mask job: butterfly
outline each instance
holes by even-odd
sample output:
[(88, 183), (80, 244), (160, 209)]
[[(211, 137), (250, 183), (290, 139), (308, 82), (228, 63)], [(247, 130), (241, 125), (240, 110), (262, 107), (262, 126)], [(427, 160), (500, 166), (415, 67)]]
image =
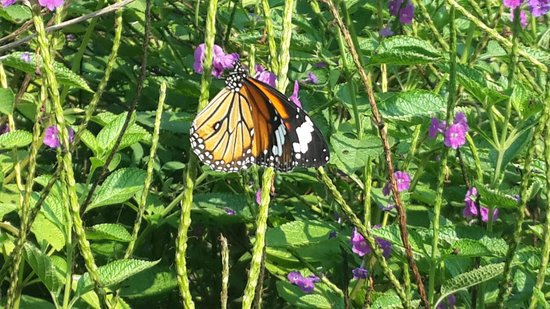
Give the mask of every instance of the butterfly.
[(216, 171), (235, 172), (255, 164), (266, 167), (272, 167), (279, 171), (289, 171), (296, 167), (318, 167), (326, 164), (330, 158), (328, 146), (320, 131), (305, 112), (282, 93), (265, 83), (250, 77), (246, 69), (237, 61), (225, 80), (226, 85), (195, 118), (190, 129), (190, 140), (193, 151), (201, 161)]

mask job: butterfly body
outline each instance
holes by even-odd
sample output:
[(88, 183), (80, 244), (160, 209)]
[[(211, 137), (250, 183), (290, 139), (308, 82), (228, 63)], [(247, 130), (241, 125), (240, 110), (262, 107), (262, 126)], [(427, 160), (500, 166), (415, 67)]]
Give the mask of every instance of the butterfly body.
[(280, 171), (288, 171), (297, 166), (308, 167), (317, 167), (328, 163), (330, 154), (326, 142), (307, 114), (284, 95), (270, 86), (249, 76), (245, 68), (236, 63), (226, 80), (226, 85), (196, 117), (190, 129), (192, 149), (199, 159), (216, 171), (235, 172), (248, 167), (253, 164), (274, 168)]

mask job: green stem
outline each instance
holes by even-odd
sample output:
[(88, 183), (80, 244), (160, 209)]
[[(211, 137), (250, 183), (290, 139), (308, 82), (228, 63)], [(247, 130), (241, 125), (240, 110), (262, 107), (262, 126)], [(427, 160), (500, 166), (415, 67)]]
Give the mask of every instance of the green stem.
[(267, 39), (268, 43), (271, 62), (270, 65), (272, 72), (279, 72), (279, 64), (277, 61), (277, 50), (275, 41), (275, 37), (272, 18), (271, 15), (271, 11), (268, 0), (262, 0), (261, 5), (263, 12), (266, 28)]
[(61, 156), (64, 178), (63, 180), (68, 192), (69, 201), (68, 202), (73, 222), (73, 227), (79, 243), (81, 253), (84, 259), (85, 265), (94, 284), (94, 289), (99, 298), (100, 306), (105, 307), (109, 306), (107, 305), (105, 293), (101, 286), (97, 267), (88, 241), (86, 237), (82, 220), (80, 216), (80, 208), (76, 191), (76, 185), (72, 163), (72, 156), (70, 150), (70, 145), (68, 131), (65, 121), (62, 104), (60, 100), (59, 88), (53, 65), (53, 59), (50, 53), (50, 44), (45, 31), (43, 22), (39, 13), (39, 7), (33, 8), (33, 22), (38, 35), (38, 41), (43, 57), (43, 64), (50, 95), (56, 120), (59, 130), (59, 138), (62, 150)]
[[(188, 236), (188, 232), (191, 222), (191, 211), (193, 199), (193, 193), (196, 177), (197, 163), (197, 156), (191, 155), (186, 168), (184, 178), (185, 186), (183, 199), (181, 203), (181, 209), (176, 248), (176, 258), (177, 282), (184, 301), (184, 308), (191, 309), (195, 307), (189, 287), (189, 283), (186, 259), (186, 255)], [(205, 56), (203, 64), (204, 71), (201, 80), (201, 93), (199, 98), (198, 111), (202, 110), (208, 103), (209, 95), (209, 89), (212, 78), (211, 73), (212, 69), (213, 49), (216, 31), (215, 22), (218, 0), (210, 0), (207, 13), (205, 32)], [(188, 153), (193, 153), (190, 149)]]
[(41, 120), (42, 115), (41, 108), (45, 103), (47, 98), (46, 87), (42, 85), (40, 95), (40, 99), (36, 106), (31, 147), (30, 147), (28, 163), (28, 172), (24, 192), (23, 200), (21, 205), (20, 214), (21, 226), (17, 243), (13, 251), (13, 263), (10, 282), (10, 286), (8, 293), (7, 308), (18, 303), (20, 299), (21, 284), (20, 280), (19, 271), (21, 264), (24, 247), (30, 227), (30, 211), (31, 207), (30, 203), (33, 190), (34, 180), (36, 168), (36, 160), (38, 151), (42, 144), (41, 135)]
[(224, 237), (223, 234), (220, 234), (221, 251), (222, 267), (222, 283), (220, 299), (221, 299), (221, 309), (226, 309), (227, 307), (228, 296), (229, 274), (229, 252), (227, 238)]
[[(545, 109), (545, 131), (543, 136), (544, 142), (544, 157), (546, 168), (545, 180), (546, 182), (546, 221), (543, 226), (544, 230), (544, 243), (541, 254), (541, 264), (536, 278), (535, 289), (541, 291), (545, 281), (550, 254), (550, 188), (550, 163), (550, 91), (550, 87), (547, 87), (547, 91)], [(536, 308), (537, 298), (533, 292), (531, 299), (529, 308), (531, 309)], [(521, 196), (522, 200), (528, 198)]]
[[(441, 207), (442, 205), (445, 174), (449, 151), (449, 147), (444, 147), (439, 166), (438, 182), (437, 187), (434, 207), (433, 230), (432, 248), (430, 260), (429, 276), (428, 297), (430, 303), (434, 303), (435, 291), (435, 286), (437, 266), (439, 261), (439, 236)], [(456, 37), (455, 14), (455, 10), (453, 6), (450, 7), (449, 18), (450, 38), (451, 42), (449, 55), (450, 59), (450, 67), (448, 93), (449, 93), (448, 98), (446, 116), (446, 123), (450, 124), (452, 120), (456, 99), (456, 91), (457, 87), (456, 78), (457, 73), (456, 70), (457, 61), (456, 56)]]

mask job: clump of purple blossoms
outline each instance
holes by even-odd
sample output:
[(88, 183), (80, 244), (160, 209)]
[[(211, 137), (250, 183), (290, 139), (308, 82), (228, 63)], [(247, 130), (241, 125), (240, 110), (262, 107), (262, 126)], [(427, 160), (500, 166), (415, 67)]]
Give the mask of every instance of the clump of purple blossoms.
[[(408, 190), (410, 187), (411, 178), (410, 175), (406, 172), (401, 171), (397, 171), (393, 173), (396, 180), (398, 192), (402, 192)], [(389, 195), (391, 191), (391, 185), (390, 181), (388, 181), (382, 191), (385, 196)]]
[(38, 0), (39, 4), (43, 7), (45, 7), (49, 9), (47, 10), (53, 11), (64, 4), (64, 0)]
[[(477, 201), (476, 203), (478, 193), (476, 187), (471, 187), (467, 192), (464, 199), (465, 205), (463, 212), (464, 217), (470, 218), (472, 217), (476, 217), (480, 215), (483, 222), (488, 222), (489, 218), (489, 208), (482, 206), (478, 208)], [(496, 207), (493, 212), (493, 221), (496, 221), (498, 217), (498, 213), (499, 213)]]
[[(43, 143), (51, 148), (57, 148), (61, 146), (59, 138), (59, 131), (56, 125), (52, 126), (49, 126), (45, 131), (44, 136)], [(74, 138), (74, 131), (70, 126), (68, 129), (69, 138), (69, 142), (72, 142)]]
[(441, 302), (440, 302), (436, 308), (437, 309), (451, 309), (455, 308), (456, 302), (456, 297), (453, 295), (455, 294), (452, 294), (448, 296)]
[(0, 2), (2, 6), (2, 7), (6, 7), (12, 5), (17, 1), (15, 0), (1, 0)]
[(408, 1), (405, 7), (401, 8), (402, 4), (403, 4), (403, 0), (391, 0), (388, 4), (389, 11), (392, 16), (399, 17), (400, 22), (403, 24), (411, 24), (414, 17), (414, 6), (410, 0), (406, 0)]
[(293, 93), (289, 98), (295, 105), (301, 108), (302, 106), (300, 101), (298, 97), (299, 88), (299, 84), (298, 81), (295, 81), (294, 86)]
[(315, 283), (320, 281), (320, 278), (314, 275), (311, 275), (307, 277), (302, 276), (301, 272), (296, 271), (295, 271), (288, 273), (287, 278), (289, 282), (299, 287), (303, 292), (308, 294), (313, 292), (315, 285)]
[(308, 72), (307, 75), (308, 76), (305, 81), (313, 84), (317, 84), (318, 82), (318, 77), (312, 72)]
[(255, 67), (255, 78), (273, 87), (277, 86), (276, 85), (276, 78), (275, 74), (265, 69), (262, 65), (256, 64)]
[[(226, 54), (220, 46), (214, 44), (213, 53), (214, 51), (212, 66), (212, 75), (217, 78), (220, 78), (224, 70), (233, 67), (235, 62), (239, 59), (239, 55), (235, 53), (231, 54)], [(204, 70), (203, 65), (204, 60), (205, 56), (205, 44), (201, 43), (196, 49), (194, 53), (194, 63), (193, 67), (196, 73), (202, 74)]]
[[(359, 233), (358, 233), (356, 228), (354, 228), (350, 242), (352, 246), (352, 251), (358, 255), (362, 257), (367, 254), (372, 253), (372, 249), (368, 244), (363, 236)], [(383, 252), (384, 257), (389, 257), (391, 253), (392, 247), (390, 242), (382, 238), (376, 237), (375, 240), (378, 246)], [(379, 228), (379, 226), (374, 226), (374, 228)]]
[(550, 11), (550, 0), (529, 0), (528, 3), (530, 7), (531, 13), (534, 17), (539, 17), (544, 15)]
[(352, 270), (352, 271), (354, 279), (366, 279), (368, 275), (368, 271), (365, 269), (361, 267), (359, 267)]
[(445, 146), (455, 149), (457, 149), (462, 146), (466, 143), (466, 134), (469, 129), (466, 116), (462, 112), (458, 112), (455, 116), (453, 124), (447, 127), (445, 121), (440, 121), (436, 118), (432, 118), (432, 121), (429, 130), (429, 136), (432, 138), (436, 138), (439, 133), (443, 133), (444, 137), (444, 142)]
[(394, 35), (394, 32), (389, 27), (385, 27), (381, 29), (380, 29), (378, 33), (379, 33), (380, 37), (384, 37), (382, 38), (388, 37)]

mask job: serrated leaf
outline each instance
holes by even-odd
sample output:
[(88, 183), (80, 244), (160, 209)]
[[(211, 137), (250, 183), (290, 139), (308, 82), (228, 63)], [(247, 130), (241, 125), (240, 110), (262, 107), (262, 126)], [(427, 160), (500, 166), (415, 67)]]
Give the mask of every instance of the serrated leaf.
[[(509, 97), (503, 94), (503, 89), (491, 81), (478, 70), (457, 63), (457, 79), (459, 84), (463, 86), (465, 90), (482, 104), (495, 104), (505, 100)], [(443, 71), (449, 72), (449, 66), (446, 64), (441, 64), (440, 66)]]
[(0, 150), (12, 149), (13, 148), (23, 147), (29, 145), (32, 141), (32, 134), (29, 132), (21, 130), (17, 130), (5, 133), (0, 135)]
[(116, 171), (109, 175), (94, 195), (90, 204), (86, 211), (95, 208), (107, 205), (117, 204), (129, 200), (132, 196), (143, 188), (146, 175), (146, 172), (140, 169), (134, 168), (124, 168)]
[(414, 125), (423, 123), (427, 118), (431, 118), (444, 111), (446, 107), (446, 103), (442, 97), (432, 92), (417, 90), (394, 93), (385, 93), (381, 95), (380, 110), (384, 118), (398, 122), (403, 122), (409, 125)]
[(274, 247), (298, 246), (307, 245), (324, 240), (328, 239), (330, 232), (334, 230), (334, 227), (329, 226), (328, 224), (316, 221), (293, 221), (274, 228), (267, 229), (266, 237), (267, 245)]
[(535, 287), (534, 289), (533, 287), (533, 294), (535, 297), (537, 301), (537, 304), (543, 306), (543, 308), (550, 308), (550, 304), (547, 301), (544, 294), (539, 288)]
[(155, 266), (138, 274), (126, 281), (120, 292), (120, 296), (127, 298), (145, 298), (160, 295), (172, 291), (177, 288), (177, 281), (175, 272), (167, 266)]
[(475, 285), (485, 282), (503, 273), (504, 267), (504, 263), (498, 263), (496, 264), (492, 264), (480, 267), (471, 271), (461, 274), (446, 281), (441, 288), (441, 295), (437, 303), (449, 295), (454, 293), (460, 290), (463, 290)]
[(531, 47), (527, 46), (521, 46), (522, 50), (524, 51), (547, 66), (547, 67), (550, 66), (550, 53), (544, 50)]
[(395, 291), (391, 290), (386, 292), (382, 294), (377, 296), (372, 304), (372, 308), (402, 308), (402, 304), (398, 296)]
[(474, 257), (487, 256), (491, 254), (488, 248), (487, 248), (479, 241), (471, 239), (459, 239), (452, 244), (452, 250), (445, 255), (448, 257), (454, 257), (452, 256), (461, 257)]
[(37, 239), (39, 243), (45, 241), (53, 247), (57, 251), (62, 250), (65, 245), (65, 238), (64, 231), (60, 230), (58, 226), (54, 223), (46, 218), (45, 216), (40, 213), (36, 216), (35, 221), (32, 226), (31, 230)]
[[(124, 259), (120, 260), (117, 260), (108, 264), (98, 268), (99, 280), (102, 286), (109, 287), (119, 284), (130, 277), (140, 272), (152, 267), (157, 264), (160, 260), (154, 261), (148, 261), (132, 259)], [(76, 293), (78, 295), (82, 295), (92, 290), (93, 288), (93, 284), (87, 271), (79, 280), (77, 284)]]
[(499, 191), (491, 189), (487, 186), (479, 182), (475, 181), (475, 185), (477, 190), (480, 197), (481, 202), (486, 205), (495, 207), (497, 208), (514, 209), (518, 207), (518, 202), (514, 198)]
[(0, 14), (3, 18), (15, 23), (22, 23), (27, 20), (28, 20), (33, 16), (29, 7), (25, 5), (21, 5), (15, 4), (14, 5), (3, 7), (0, 10)]
[(111, 240), (115, 241), (124, 242), (130, 242), (132, 238), (130, 234), (125, 227), (119, 224), (112, 224), (106, 223), (104, 224), (100, 224), (92, 226), (86, 229), (86, 234), (89, 240), (90, 239)]
[(383, 40), (371, 57), (369, 64), (379, 64), (383, 63), (387, 64), (406, 65), (412, 65), (432, 63), (442, 59), (442, 52), (433, 47), (430, 42), (414, 37), (398, 35)]
[(82, 142), (97, 156), (100, 151), (100, 147), (96, 138), (90, 131), (86, 130), (80, 132), (79, 135)]
[(26, 257), (27, 261), (31, 267), (38, 276), (40, 280), (48, 289), (48, 290), (53, 292), (58, 290), (64, 283), (65, 278), (54, 265), (50, 257), (43, 253), (39, 251), (36, 247), (29, 245), (25, 245), (25, 249)]
[(360, 140), (347, 137), (341, 133), (336, 133), (331, 136), (332, 154), (336, 154), (338, 160), (336, 163), (342, 170), (348, 174), (353, 174), (358, 169), (364, 166), (368, 163), (369, 157), (374, 158), (382, 154), (383, 149), (380, 140), (375, 136), (367, 136)]
[[(106, 119), (111, 121), (97, 134), (97, 142), (100, 146), (103, 154), (109, 153), (113, 148), (118, 137), (123, 127), (126, 117), (126, 112), (113, 118)], [(118, 149), (119, 150), (123, 149), (138, 142), (143, 139), (149, 134), (146, 130), (139, 126), (134, 124), (135, 117), (133, 115), (129, 126), (124, 135)]]
[(13, 112), (14, 104), (15, 100), (15, 96), (12, 90), (8, 88), (0, 88), (0, 113), (8, 115), (11, 115)]
[[(26, 73), (35, 73), (37, 66), (36, 60), (38, 62), (38, 67), (42, 68), (42, 59), (34, 53), (30, 52), (26, 52), (25, 56), (23, 57), (24, 52), (14, 52), (3, 59), (2, 63), (8, 66), (22, 71)], [(84, 79), (69, 69), (61, 63), (54, 61), (53, 66), (55, 74), (59, 83), (62, 84), (79, 88), (91, 92), (93, 92)], [(28, 62), (23, 59), (26, 58), (28, 53)]]

